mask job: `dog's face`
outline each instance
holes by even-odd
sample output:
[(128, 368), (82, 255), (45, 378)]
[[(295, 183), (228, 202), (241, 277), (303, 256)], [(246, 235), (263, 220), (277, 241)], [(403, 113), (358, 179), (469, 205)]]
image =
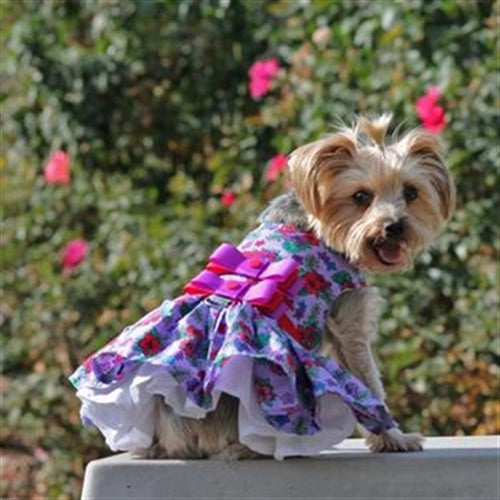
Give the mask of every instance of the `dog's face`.
[(298, 197), (308, 212), (311, 223), (318, 235), (332, 248), (344, 254), (353, 263), (363, 269), (376, 272), (394, 272), (410, 267), (416, 254), (429, 245), (453, 210), (455, 195), (455, 188), (443, 161), (441, 144), (435, 135), (420, 129), (414, 130), (392, 144), (384, 144), (385, 133), (390, 120), (390, 116), (383, 116), (378, 121), (370, 122), (362, 119), (354, 129), (345, 129), (331, 137), (308, 144), (294, 151), (289, 159), (290, 175)]

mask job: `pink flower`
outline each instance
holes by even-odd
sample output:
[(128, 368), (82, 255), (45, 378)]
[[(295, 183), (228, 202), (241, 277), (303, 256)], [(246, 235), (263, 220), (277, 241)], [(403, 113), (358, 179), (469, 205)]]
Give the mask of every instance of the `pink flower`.
[(279, 71), (280, 67), (277, 59), (273, 58), (265, 60), (261, 60), (254, 63), (249, 70), (248, 73), (250, 79), (249, 86), (250, 93), (253, 99), (258, 99), (266, 95), (270, 89), (272, 82)]
[(65, 152), (61, 150), (58, 150), (52, 153), (44, 169), (44, 176), (46, 181), (51, 184), (68, 184), (70, 179), (69, 170), (69, 155)]
[(236, 199), (236, 195), (231, 191), (226, 191), (222, 194), (221, 199), (221, 204), (224, 206), (230, 206), (234, 203)]
[(430, 86), (425, 95), (417, 99), (415, 108), (417, 116), (421, 119), (423, 126), (432, 132), (439, 133), (446, 125), (445, 111), (443, 107), (439, 106), (438, 103), (440, 96), (440, 89), (436, 86)]
[(283, 172), (286, 167), (287, 163), (287, 157), (284, 153), (279, 153), (272, 158), (269, 162), (265, 172), (265, 179), (271, 182), (276, 180), (281, 172)]
[(62, 266), (64, 271), (68, 272), (77, 267), (85, 258), (87, 254), (88, 248), (88, 242), (84, 239), (81, 238), (69, 241), (63, 250), (62, 261)]

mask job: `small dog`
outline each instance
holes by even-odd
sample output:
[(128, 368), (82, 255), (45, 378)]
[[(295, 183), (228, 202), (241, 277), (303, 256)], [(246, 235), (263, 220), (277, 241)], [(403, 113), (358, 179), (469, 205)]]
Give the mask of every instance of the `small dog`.
[[(330, 247), (359, 269), (379, 273), (397, 272), (410, 268), (416, 255), (430, 245), (452, 212), (455, 201), (455, 187), (444, 163), (441, 143), (435, 135), (421, 129), (415, 129), (390, 143), (384, 142), (391, 115), (383, 115), (372, 122), (361, 118), (354, 127), (342, 129), (329, 137), (300, 147), (291, 154), (288, 163), (293, 191), (274, 200), (261, 216), (260, 220), (291, 224), (305, 231), (311, 230)], [(209, 457), (232, 459), (252, 458), (259, 455), (238, 441), (238, 400), (224, 393), (216, 409), (200, 420), (177, 416), (158, 396), (156, 402), (155, 444), (145, 453), (150, 458), (186, 458)], [(386, 398), (371, 346), (376, 337), (378, 312), (381, 301), (376, 289), (368, 288), (346, 291), (333, 302), (322, 341), (322, 353), (334, 358), (362, 381), (382, 401)], [(372, 451), (416, 451), (422, 448), (423, 437), (419, 434), (405, 434), (394, 428), (379, 435), (365, 432), (367, 444)]]

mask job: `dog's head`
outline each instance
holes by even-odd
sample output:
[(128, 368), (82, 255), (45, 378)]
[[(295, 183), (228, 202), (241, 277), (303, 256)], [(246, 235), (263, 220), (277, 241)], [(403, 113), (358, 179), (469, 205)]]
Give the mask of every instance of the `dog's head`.
[(415, 129), (390, 144), (384, 142), (391, 115), (384, 115), (373, 122), (361, 118), (353, 128), (345, 128), (330, 137), (302, 146), (293, 152), (289, 159), (289, 168), (293, 186), (300, 201), (307, 211), (311, 223), (318, 235), (333, 249), (346, 255), (349, 260), (361, 268), (377, 272), (397, 271), (410, 267), (416, 254), (429, 245), (453, 210), (455, 201), (455, 186), (444, 164), (442, 145), (435, 135), (421, 129)]

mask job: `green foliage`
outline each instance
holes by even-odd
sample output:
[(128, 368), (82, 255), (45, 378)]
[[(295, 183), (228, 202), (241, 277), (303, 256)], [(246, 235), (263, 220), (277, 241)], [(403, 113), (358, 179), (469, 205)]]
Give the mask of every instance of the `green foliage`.
[[(5, 445), (20, 444), (36, 456), (34, 487), (39, 496), (67, 498), (78, 496), (84, 463), (107, 452), (97, 432), (83, 429), (78, 418), (78, 402), (66, 379), (83, 358), (167, 296), (174, 296), (221, 240), (237, 241), (253, 224), (264, 203), (284, 188), (281, 180), (271, 184), (262, 178), (267, 162), (276, 152), (284, 153), (331, 130), (338, 119), (350, 120), (354, 114), (394, 111), (396, 122), (417, 125), (413, 104), (429, 85), (440, 85), (449, 123), (443, 133), (451, 169), (458, 184), (458, 209), (446, 232), (406, 276), (374, 277), (388, 302), (381, 324), (380, 353), (390, 406), (404, 428), (431, 434), (498, 433), (497, 376), (493, 358), (498, 355), (498, 155), (498, 1), (439, 1), (384, 2), (362, 1), (203, 1), (18, 1), (2, 2), (2, 207), (2, 439)], [(248, 94), (247, 70), (258, 58), (277, 57), (283, 67), (268, 96), (256, 102)], [(71, 154), (71, 181), (67, 186), (48, 185), (43, 177), (43, 165), (52, 150), (63, 148)], [(62, 273), (60, 254), (66, 242), (82, 236), (91, 243), (88, 258), (71, 273)], [(235, 204), (225, 208), (219, 200), (225, 188), (238, 194)], [(1, 496), (23, 496), (5, 486)]]

